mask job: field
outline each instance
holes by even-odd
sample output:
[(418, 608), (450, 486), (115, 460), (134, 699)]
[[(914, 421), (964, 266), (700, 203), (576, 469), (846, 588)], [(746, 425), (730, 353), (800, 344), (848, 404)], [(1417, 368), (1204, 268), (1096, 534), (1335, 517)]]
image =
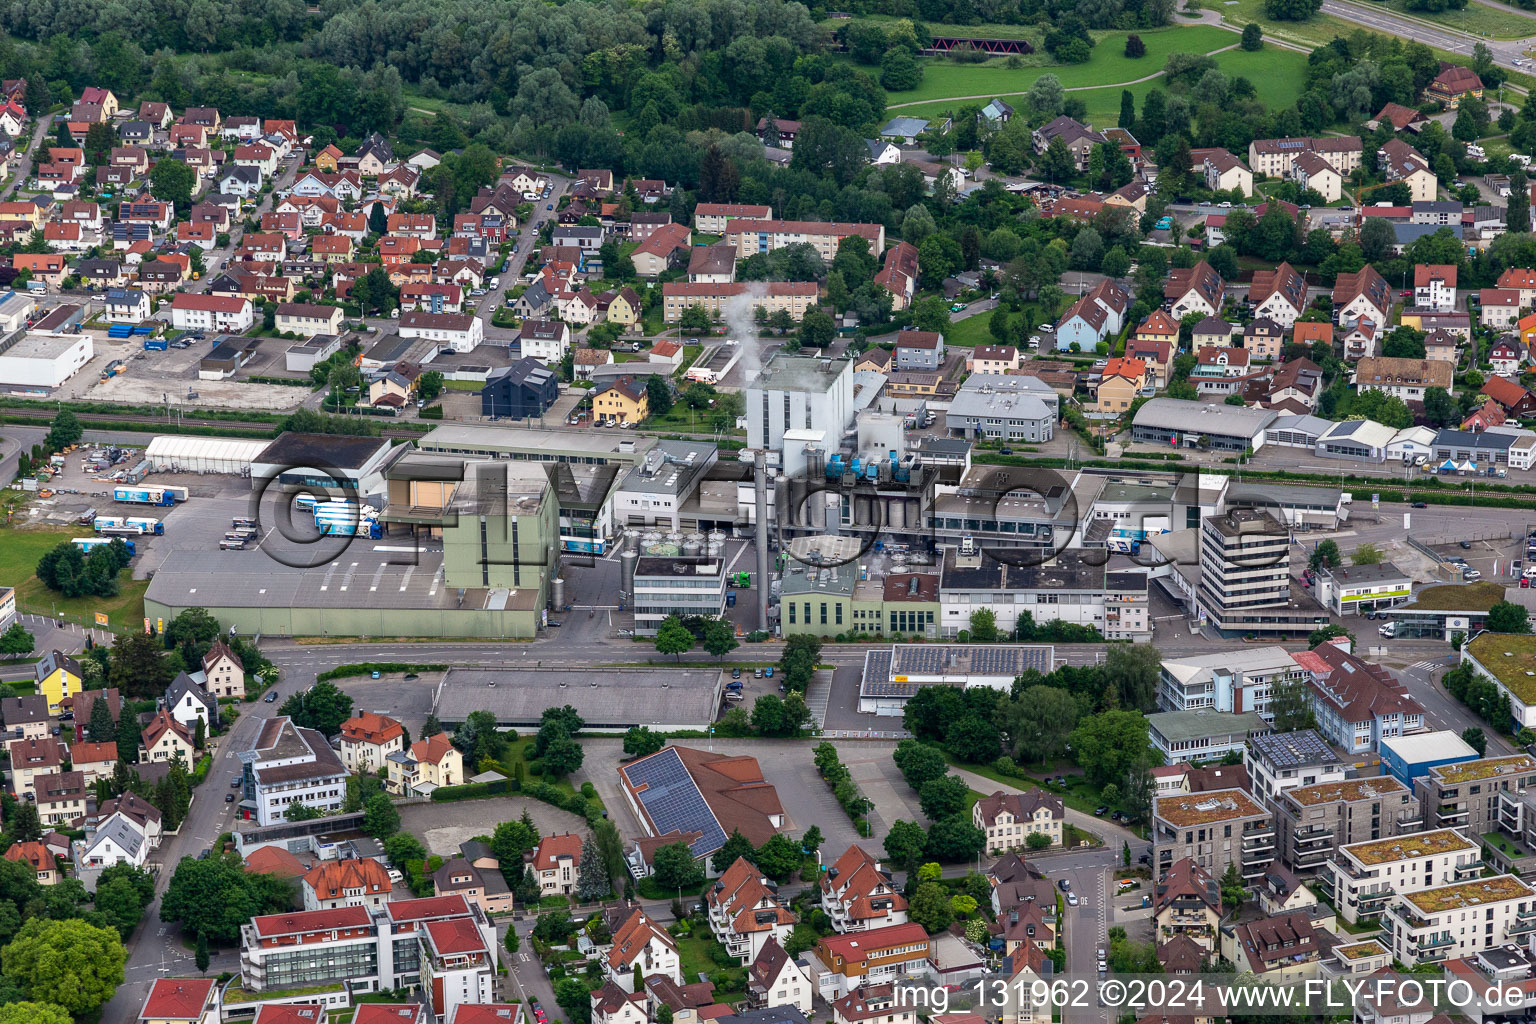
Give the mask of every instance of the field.
[(119, 576), (120, 592), (114, 599), (86, 598), (66, 599), (47, 589), (35, 575), (36, 564), (43, 554), (61, 542), (82, 534), (79, 529), (67, 528), (60, 530), (29, 530), (6, 529), (0, 532), (0, 579), (15, 587), (18, 604), (31, 606), (27, 610), (55, 613), (78, 622), (93, 624), (95, 612), (107, 613), (112, 628), (120, 630), (141, 627), (143, 618), (143, 598), (148, 585), (148, 580), (132, 580), (131, 569), (125, 569)]
[(1139, 102), (1157, 83), (1168, 55), (1175, 52), (1213, 53), (1213, 58), (1230, 77), (1243, 76), (1263, 85), (1262, 97), (1269, 107), (1291, 106), (1301, 94), (1306, 65), (1306, 54), (1271, 46), (1253, 54), (1236, 49), (1234, 34), (1205, 24), (1142, 33), (1148, 55), (1134, 61), (1123, 54), (1125, 33), (1102, 33), (1087, 64), (1009, 69), (1002, 57), (980, 64), (959, 64), (938, 58), (926, 60), (924, 82), (914, 91), (889, 94), (889, 112), (902, 115), (929, 116), (952, 110), (962, 102), (958, 97), (976, 97), (977, 104), (993, 97), (1018, 98), (1044, 73), (1054, 74), (1068, 91), (1085, 102), (1089, 121), (1099, 127), (1112, 126), (1118, 118), (1122, 90), (1129, 89)]

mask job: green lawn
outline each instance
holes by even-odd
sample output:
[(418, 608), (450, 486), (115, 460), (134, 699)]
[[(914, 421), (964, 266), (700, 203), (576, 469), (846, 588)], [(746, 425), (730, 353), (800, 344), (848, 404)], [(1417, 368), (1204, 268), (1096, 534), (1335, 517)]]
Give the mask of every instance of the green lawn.
[[(1271, 46), (1254, 53), (1231, 49), (1214, 55), (1218, 66), (1231, 77), (1245, 76), (1259, 87), (1265, 103), (1271, 107), (1292, 106), (1303, 91), (1307, 58), (1303, 53)], [(991, 82), (994, 96), (1015, 100), (1024, 93), (1039, 75), (1048, 71), (1062, 77), (1063, 72), (1078, 70), (1058, 67), (1025, 69), (1011, 72), (998, 63), (960, 67), (949, 65), (942, 71), (959, 70), (973, 77), (959, 80), (962, 87), (943, 95), (980, 95)], [(1087, 107), (1086, 120), (1100, 129), (1114, 126), (1118, 120), (1122, 91), (1130, 91), (1135, 98), (1138, 109), (1149, 90), (1161, 87), (1161, 78), (1129, 85), (1107, 85), (1097, 88), (1083, 88), (1066, 82), (1074, 97), (1083, 101)], [(956, 109), (963, 101), (933, 100), (908, 107), (895, 106), (891, 113), (909, 116), (930, 117)], [(942, 78), (938, 64), (930, 64), (922, 87), (911, 93), (889, 93), (893, 104), (907, 103), (906, 97), (928, 92), (930, 82)], [(1160, 71), (1165, 57), (1137, 74), (1119, 79), (1108, 76), (1095, 76), (1097, 82), (1126, 80)], [(1192, 26), (1183, 31), (1214, 33), (1217, 37), (1231, 38), (1231, 33), (1206, 26)], [(1121, 64), (1145, 64), (1149, 57), (1140, 62), (1128, 61), (1117, 53), (1116, 58)], [(1102, 42), (1093, 61), (1078, 68), (1095, 68)]]
[(973, 347), (980, 345), (996, 344), (997, 340), (990, 334), (989, 327), (992, 311), (983, 312), (949, 324), (943, 333), (946, 345)]
[(1488, 845), (1497, 849), (1509, 857), (1519, 857), (1524, 855), (1506, 836), (1498, 832), (1489, 832), (1482, 835), (1483, 841)]
[(148, 580), (132, 580), (130, 568), (119, 574), (120, 593), (114, 598), (84, 598), (66, 599), (47, 589), (35, 576), (36, 563), (46, 551), (74, 537), (90, 535), (90, 528), (66, 527), (40, 530), (7, 528), (0, 531), (0, 583), (13, 586), (19, 603), (82, 623), (93, 624), (95, 612), (106, 612), (111, 628), (122, 630), (141, 627), (143, 618), (143, 597), (148, 585)]
[(961, 64), (940, 57), (924, 60), (924, 79), (916, 90), (889, 93), (891, 108), (907, 113), (904, 103), (969, 95), (1010, 95), (1024, 93), (1041, 74), (1053, 73), (1066, 88), (1108, 86), (1131, 81), (1160, 72), (1171, 52), (1204, 53), (1237, 43), (1234, 34), (1212, 26), (1196, 25), (1140, 32), (1148, 51), (1144, 57), (1133, 60), (1124, 56), (1125, 32), (1104, 33), (1099, 38), (1091, 59), (1083, 64), (1026, 67), (1011, 71), (1006, 65), (1008, 58), (994, 58), (981, 64)]

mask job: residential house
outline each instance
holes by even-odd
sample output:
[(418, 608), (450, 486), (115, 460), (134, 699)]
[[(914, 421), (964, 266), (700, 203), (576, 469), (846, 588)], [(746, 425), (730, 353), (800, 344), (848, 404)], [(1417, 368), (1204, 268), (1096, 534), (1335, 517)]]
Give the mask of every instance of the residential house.
[(37, 692), (47, 699), (49, 715), (59, 714), (63, 699), (77, 696), (83, 689), (82, 669), (79, 662), (57, 650), (51, 650), (38, 660), (34, 668), (34, 679)]
[(1416, 308), (1444, 313), (1453, 311), (1456, 305), (1457, 279), (1457, 267), (1453, 265), (1433, 265), (1419, 264), (1414, 267), (1414, 304)]
[(836, 1000), (863, 986), (898, 980), (926, 970), (933, 944), (924, 928), (912, 921), (850, 934), (823, 936), (810, 954), (812, 975), (819, 996), (827, 1000)]
[(524, 858), (539, 884), (541, 894), (548, 896), (569, 896), (575, 893), (581, 864), (583, 841), (581, 836), (570, 833), (542, 837), (539, 842)]
[(429, 796), (432, 791), (438, 788), (463, 784), (466, 780), (461, 753), (450, 742), (445, 734), (437, 733), (413, 743), (408, 749), (387, 756), (389, 774), (386, 785), (391, 792), (405, 796)]
[(630, 253), (638, 277), (646, 278), (655, 277), (680, 264), (691, 245), (691, 232), (685, 225), (668, 223), (656, 229)]
[(909, 306), (915, 293), (918, 279), (918, 256), (916, 248), (904, 240), (887, 250), (881, 270), (876, 276), (875, 283), (889, 292), (892, 297), (893, 310), (903, 310)]
[(1207, 316), (1219, 316), (1225, 300), (1225, 281), (1203, 260), (1191, 268), (1175, 268), (1170, 271), (1164, 290), (1165, 303), (1173, 319), (1180, 320), (1189, 313), (1197, 312)]
[(73, 770), (36, 776), (34, 781), (35, 803), (43, 826), (55, 826), (63, 828), (73, 828), (82, 823), (88, 809), (87, 796), (94, 797), (94, 793), (87, 786), (82, 772)]
[(175, 294), (170, 304), (171, 325), (174, 329), (184, 331), (200, 330), (234, 334), (242, 333), (254, 325), (252, 305), (248, 299), (224, 296), (183, 293)]
[(941, 333), (911, 330), (902, 330), (897, 336), (894, 351), (894, 369), (901, 370), (929, 371), (939, 369), (944, 359), (944, 339)]
[(1441, 61), (1439, 74), (1424, 88), (1424, 99), (1428, 102), (1441, 102), (1451, 109), (1457, 109), (1462, 98), (1466, 96), (1481, 98), (1483, 94), (1483, 84), (1477, 74), (1470, 68)]
[(74, 769), (83, 773), (87, 786), (99, 778), (111, 778), (118, 758), (117, 744), (114, 740), (103, 742), (75, 742), (70, 749), (70, 761)]
[(559, 396), (559, 383), (555, 373), (537, 360), (525, 357), (488, 377), (485, 388), (481, 390), (482, 414), (493, 419), (500, 417), (518, 419), (542, 416)]
[(1423, 402), (1425, 390), (1434, 387), (1451, 390), (1454, 368), (1452, 364), (1416, 359), (1388, 357), (1363, 358), (1357, 363), (1352, 381), (1358, 391), (1379, 390), (1405, 401)]
[(382, 910), (392, 897), (393, 885), (382, 862), (372, 858), (345, 857), (321, 861), (299, 880), (304, 911), (332, 910), (342, 907), (364, 907), (372, 911)]
[(1037, 154), (1043, 154), (1053, 140), (1060, 139), (1072, 155), (1075, 168), (1080, 174), (1088, 169), (1089, 159), (1094, 146), (1106, 142), (1104, 135), (1063, 114), (1032, 132), (1033, 147)]
[(343, 313), (342, 307), (309, 303), (279, 303), (275, 312), (275, 327), (281, 332), (298, 334), (304, 337), (313, 337), (317, 335), (337, 335), (341, 333)]
[(1536, 416), (1536, 395), (1529, 389), (1506, 377), (1500, 376), (1492, 376), (1486, 380), (1481, 392), (1499, 406), (1508, 417), (1522, 419)]
[(1350, 273), (1342, 273), (1337, 276), (1332, 294), (1335, 320), (1342, 328), (1352, 327), (1363, 320), (1370, 320), (1379, 326), (1387, 323), (1392, 301), (1391, 288), (1373, 266), (1367, 264), (1361, 271)]
[(1058, 351), (1071, 351), (1075, 345), (1078, 351), (1093, 351), (1098, 344), (1123, 329), (1125, 315), (1130, 305), (1130, 296), (1123, 286), (1112, 279), (1105, 279), (1070, 306), (1056, 326), (1056, 346)]
[(180, 672), (168, 686), (164, 700), (164, 706), (174, 720), (191, 733), (196, 732), (195, 721), (202, 720), (206, 735), (218, 721), (217, 699), (205, 691), (188, 673)]
[(1438, 328), (1429, 332), (1424, 339), (1426, 358), (1435, 361), (1442, 361), (1454, 364), (1458, 361), (1461, 339), (1447, 331)]
[(592, 405), (594, 420), (609, 424), (640, 423), (649, 415), (648, 399), (646, 385), (633, 377), (625, 376), (603, 381), (593, 392)]
[(1512, 339), (1499, 339), (1491, 348), (1489, 358), (1495, 375), (1512, 379), (1518, 377), (1526, 354), (1523, 348)]
[(1413, 202), (1433, 202), (1438, 191), (1439, 183), (1425, 158), (1414, 148), (1397, 137), (1387, 141), (1378, 151), (1378, 166), (1387, 181), (1400, 181), (1408, 185)]
[(191, 731), (170, 716), (164, 709), (159, 709), (142, 732), (139, 755), (141, 761), (158, 761), (171, 762), (179, 759), (189, 769), (195, 762), (195, 748)]
[(1304, 152), (1297, 155), (1286, 176), (1303, 189), (1309, 189), (1321, 195), (1326, 203), (1336, 203), (1344, 195), (1344, 177), (1332, 163), (1317, 152)]
[(1243, 349), (1248, 352), (1252, 360), (1273, 360), (1279, 357), (1285, 340), (1285, 331), (1280, 325), (1267, 317), (1259, 317), (1243, 328), (1241, 336)]
[(1005, 793), (1000, 790), (977, 801), (972, 808), (972, 824), (986, 832), (986, 847), (993, 855), (1025, 849), (1033, 835), (1044, 835), (1049, 841), (1049, 845), (1059, 846), (1065, 813), (1062, 798), (1040, 789), (1035, 789), (1020, 793)]
[(991, 374), (1002, 374), (1018, 369), (1021, 359), (1020, 353), (1014, 346), (1004, 345), (980, 345), (971, 349), (966, 367), (967, 371)]
[(1319, 977), (1319, 966), (1324, 950), (1333, 944), (1323, 942), (1307, 911), (1299, 911), (1280, 916), (1239, 923), (1222, 937), (1222, 953), (1243, 972), (1249, 972), (1272, 983), (1304, 982)]
[(1255, 317), (1267, 318), (1283, 328), (1289, 329), (1307, 308), (1307, 288), (1305, 278), (1287, 262), (1283, 262), (1272, 271), (1266, 270), (1255, 271), (1248, 293), (1247, 301)]
[(359, 773), (374, 772), (384, 767), (389, 756), (403, 750), (405, 733), (403, 726), (397, 720), (370, 712), (361, 712), (343, 722), (340, 731), (339, 751), (343, 765), (350, 771)]
[(1505, 330), (1514, 327), (1520, 317), (1522, 308), (1520, 292), (1514, 289), (1484, 288), (1478, 292), (1479, 321), (1483, 326), (1500, 330)]
[(748, 970), (748, 1005), (755, 1008), (770, 1007), (793, 1007), (804, 1015), (812, 1012), (813, 991), (809, 979), (774, 936), (768, 936)]
[(559, 321), (530, 319), (524, 321), (518, 336), (523, 356), (538, 359), (549, 364), (557, 364), (564, 358), (571, 344), (571, 332), (569, 326)]
[(1221, 148), (1197, 148), (1190, 151), (1191, 169), (1202, 178), (1206, 188), (1214, 192), (1238, 192), (1245, 197), (1253, 194), (1253, 175), (1251, 169), (1228, 150)]
[(1156, 939), (1161, 942), (1182, 938), (1192, 941), (1204, 951), (1215, 952), (1223, 910), (1220, 886), (1211, 873), (1188, 857), (1171, 864), (1153, 887), (1153, 922)]
[(72, 849), (74, 862), (82, 876), (93, 880), (102, 871), (117, 864), (126, 863), (135, 867), (143, 867), (151, 850), (158, 844), (159, 828), (159, 812), (155, 811), (154, 823), (156, 839), (151, 842), (140, 820), (121, 812), (100, 815), (94, 830), (86, 839), (74, 842)]
[(623, 915), (616, 927), (611, 928), (612, 942), (602, 961), (607, 977), (622, 987), (631, 987), (634, 967), (638, 966), (643, 977), (658, 974), (664, 975), (676, 984), (682, 984), (680, 955), (675, 941), (666, 930), (647, 916), (642, 908), (615, 908)]
[(1360, 166), (1364, 146), (1358, 137), (1346, 136), (1325, 136), (1311, 138), (1295, 137), (1276, 139), (1253, 140), (1249, 146), (1248, 163), (1256, 172), (1271, 177), (1285, 177), (1290, 171), (1293, 163), (1303, 152), (1313, 152), (1323, 157), (1343, 176)]
[(37, 884), (48, 886), (56, 884), (63, 876), (59, 869), (55, 856), (43, 843), (35, 841), (15, 842), (0, 855), (5, 860), (24, 864), (33, 869)]
[(4, 726), (4, 739), (45, 739), (50, 733), (52, 723), (46, 698), (38, 694), (27, 694), (22, 696), (0, 698), (0, 720)]
[(711, 930), (717, 940), (744, 965), (754, 963), (767, 941), (787, 942), (797, 918), (779, 898), (776, 885), (763, 876), (758, 868), (739, 856), (706, 891), (704, 900)]
[(1193, 326), (1191, 333), (1191, 344), (1194, 349), (1209, 348), (1230, 348), (1234, 333), (1241, 334), (1240, 330), (1230, 323), (1217, 316), (1207, 316)]
[(245, 696), (245, 677), (243, 663), (239, 657), (221, 638), (216, 638), (203, 658), (204, 688), (216, 698), (241, 699)]
[(10, 741), (6, 746), (9, 754), (11, 780), (9, 789), (19, 800), (35, 795), (37, 778), (58, 772), (68, 758), (68, 751), (65, 745), (49, 735), (39, 739), (19, 739)]
[(859, 932), (907, 922), (908, 903), (900, 888), (894, 885), (890, 873), (882, 868), (878, 860), (856, 845), (851, 845), (829, 868), (819, 881), (821, 909), (826, 913), (834, 930), (838, 932)]
[(597, 367), (613, 365), (613, 353), (608, 349), (577, 348), (573, 358), (573, 374), (576, 380), (592, 380)]
[(484, 341), (483, 322), (475, 317), (463, 314), (431, 313), (418, 310), (401, 314), (398, 323), (398, 333), (403, 338), (422, 338), (446, 345), (456, 352), (468, 352)]
[(1138, 359), (1127, 357), (1115, 357), (1108, 360), (1096, 385), (1090, 385), (1096, 404), (1097, 411), (1101, 413), (1125, 413), (1147, 383), (1147, 366)]

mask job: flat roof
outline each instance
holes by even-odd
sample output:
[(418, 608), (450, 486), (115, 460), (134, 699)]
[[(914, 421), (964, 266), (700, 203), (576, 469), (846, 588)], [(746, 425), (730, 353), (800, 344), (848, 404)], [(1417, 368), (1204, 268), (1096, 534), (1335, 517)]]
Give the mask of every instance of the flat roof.
[(1268, 763), (1280, 769), (1292, 769), (1312, 765), (1341, 763), (1342, 759), (1316, 729), (1305, 729), (1291, 732), (1263, 735), (1252, 737), (1249, 742), (1254, 751)]
[(515, 668), (511, 669), (449, 668), (434, 703), (434, 712), (443, 722), (462, 723), (472, 711), (490, 710), (504, 728), (537, 725), (546, 708), (569, 704), (579, 712), (589, 729), (623, 730), (635, 725), (707, 728), (719, 707), (720, 670), (670, 667), (651, 669), (605, 667), (601, 674), (584, 667), (564, 669)]
[(1430, 770), (1442, 784), (1455, 784), (1536, 772), (1536, 759), (1524, 754), (1483, 758), (1438, 766)]
[(1209, 737), (1228, 736), (1247, 736), (1255, 732), (1265, 732), (1272, 727), (1259, 715), (1253, 712), (1237, 713), (1210, 711), (1172, 711), (1146, 715), (1148, 727), (1170, 743), (1185, 742)]
[(1514, 875), (1503, 875), (1453, 884), (1400, 895), (1421, 912), (1430, 914), (1528, 897), (1536, 893)]
[(1411, 578), (1391, 562), (1382, 563), (1359, 566), (1341, 566), (1333, 569), (1323, 568), (1321, 573), (1332, 578), (1340, 585), (1346, 587), (1369, 585), (1389, 581), (1395, 581)]
[(1380, 745), (1384, 750), (1389, 751), (1409, 764), (1431, 761), (1472, 760), (1476, 757), (1476, 751), (1464, 742), (1457, 733), (1447, 730), (1419, 733), (1383, 738)]
[(466, 455), (521, 454), (550, 461), (561, 461), (560, 456), (569, 455), (579, 459), (601, 458), (637, 464), (655, 444), (655, 439), (646, 435), (617, 433), (587, 429), (558, 430), (446, 423), (434, 428), (416, 442), (419, 451)]
[(1139, 408), (1132, 422), (1135, 427), (1176, 430), (1181, 434), (1216, 434), (1226, 436), (1254, 437), (1274, 422), (1280, 415), (1271, 410), (1160, 397), (1153, 397)]
[(1402, 614), (1420, 610), (1427, 611), (1448, 612), (1475, 611), (1486, 612), (1506, 597), (1505, 589), (1501, 584), (1490, 581), (1480, 581), (1473, 583), (1454, 583), (1436, 584), (1420, 588), (1408, 603), (1397, 607), (1396, 612)]
[(1347, 960), (1359, 960), (1377, 956), (1390, 955), (1390, 951), (1377, 940), (1369, 940), (1364, 942), (1347, 945), (1336, 946), (1334, 951), (1340, 957)]
[(1502, 634), (1481, 632), (1467, 644), (1466, 649), (1486, 671), (1523, 703), (1528, 704), (1536, 703), (1536, 635)]
[(1237, 819), (1262, 816), (1267, 813), (1242, 789), (1233, 789), (1158, 797), (1155, 802), (1154, 815), (1178, 827), (1184, 827)]
[[(258, 548), (249, 550), (173, 550), (157, 570), (144, 597), (177, 609), (194, 606), (210, 608), (494, 610), (531, 611), (540, 606), (539, 582), (513, 590), (498, 588), (459, 591), (444, 582), (441, 552), (422, 548), (407, 550), (399, 540), (370, 541), (359, 538), (336, 538), (339, 550), (344, 542), (344, 555), (308, 569), (283, 565), (263, 549), (281, 543), (274, 529)], [(293, 560), (315, 556), (318, 544), (296, 546)]]
[(1465, 850), (1474, 850), (1478, 846), (1454, 829), (1440, 829), (1346, 845), (1342, 848), (1362, 864), (1369, 866), (1395, 861), (1425, 856), (1433, 856)]
[(846, 358), (830, 359), (808, 355), (792, 355), (779, 352), (774, 355), (749, 386), (753, 389), (768, 390), (825, 392), (852, 363)]
[(74, 349), (84, 340), (88, 340), (91, 336), (76, 334), (54, 335), (27, 334), (9, 346), (0, 350), (0, 357), (11, 358), (25, 358), (54, 359)]
[(283, 467), (320, 469), (362, 469), (382, 451), (391, 448), (391, 442), (386, 438), (363, 436), (295, 433), (290, 431), (281, 435), (268, 445), (252, 462)]
[(1407, 793), (1408, 789), (1392, 776), (1380, 776), (1371, 778), (1355, 779), (1294, 788), (1287, 791), (1286, 796), (1295, 803), (1306, 806), (1371, 799)]

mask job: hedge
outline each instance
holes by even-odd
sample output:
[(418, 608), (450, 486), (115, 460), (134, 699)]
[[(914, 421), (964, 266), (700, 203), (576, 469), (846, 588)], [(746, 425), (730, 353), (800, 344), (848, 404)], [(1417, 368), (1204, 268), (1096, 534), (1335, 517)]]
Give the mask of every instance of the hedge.
[(448, 666), (443, 664), (385, 663), (357, 663), (337, 666), (317, 675), (316, 681), (321, 682), (342, 678), (370, 675), (376, 671), (380, 673), (405, 673), (427, 671), (446, 671)]
[(469, 783), (456, 786), (441, 787), (433, 791), (430, 799), (434, 802), (453, 802), (519, 793), (577, 815), (593, 826), (605, 814), (598, 805), (591, 804), (579, 793), (570, 793), (544, 781), (525, 785), (516, 778), (482, 783)]

